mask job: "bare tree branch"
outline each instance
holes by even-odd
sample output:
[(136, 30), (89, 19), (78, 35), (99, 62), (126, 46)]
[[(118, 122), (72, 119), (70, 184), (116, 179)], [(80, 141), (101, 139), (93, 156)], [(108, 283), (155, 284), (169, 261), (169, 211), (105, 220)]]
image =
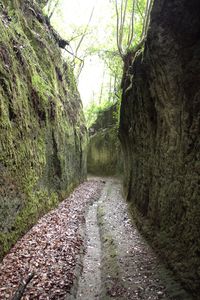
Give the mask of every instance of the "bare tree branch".
[(27, 278), (26, 280), (22, 280), (22, 281), (19, 286), (12, 299), (13, 300), (20, 300), (22, 298), (26, 288), (29, 283), (32, 279), (34, 277), (35, 273), (30, 273)]
[(87, 33), (88, 29), (89, 26), (92, 19), (95, 7), (96, 6), (94, 6), (91, 12), (88, 23), (87, 24), (80, 40), (77, 46), (75, 51), (75, 55), (77, 55), (79, 49), (83, 41), (83, 40)]
[(85, 57), (83, 58), (78, 71), (77, 76), (77, 80), (78, 80), (83, 69), (85, 63), (84, 58), (85, 60)]
[(123, 58), (123, 53), (121, 48), (120, 39), (120, 25), (119, 12), (117, 2), (117, 0), (115, 0), (115, 5), (117, 20), (117, 45), (120, 56)]
[[(120, 36), (121, 34), (120, 40), (121, 46), (123, 43), (124, 28), (126, 16), (127, 6), (127, 1), (129, 0), (125, 0), (125, 2), (124, 13), (122, 10), (123, 16), (121, 20), (121, 25)], [(122, 8), (123, 10), (123, 5)]]
[(150, 15), (153, 2), (153, 0), (147, 0), (145, 11), (144, 19), (143, 24), (143, 28), (142, 32), (141, 39), (145, 38), (148, 30), (150, 19)]
[(58, 5), (60, 0), (57, 0), (54, 4), (53, 9), (52, 6), (53, 1), (52, 0), (49, 2), (48, 11), (48, 15), (49, 21), (51, 19)]
[(131, 22), (131, 33), (129, 38), (128, 41), (127, 45), (128, 44), (127, 48), (128, 50), (131, 45), (133, 41), (134, 33), (134, 21), (135, 9), (135, 5), (137, 2), (137, 0), (133, 0), (132, 7)]
[[(121, 4), (119, 7), (118, 2), (118, 0), (115, 0), (115, 5), (117, 21), (117, 46), (119, 53), (122, 58), (123, 59), (130, 48), (136, 36), (135, 30), (135, 21), (138, 16), (137, 11), (138, 9), (141, 19), (142, 17), (142, 30), (140, 38), (138, 43), (133, 50), (133, 52), (139, 51), (138, 50), (138, 45), (142, 45), (143, 44), (146, 37), (149, 25), (150, 19), (150, 14), (152, 6), (153, 0), (146, 0), (146, 3), (144, 15), (142, 13), (139, 6), (139, 0), (132, 0), (132, 5), (131, 16), (130, 16), (128, 32), (126, 35), (124, 34), (125, 30), (125, 24), (127, 24), (126, 20), (127, 18), (127, 12), (128, 0), (121, 0)], [(125, 41), (125, 40), (127, 36), (127, 40), (125, 44)], [(120, 6), (120, 10), (119, 12), (119, 8)]]
[[(69, 38), (69, 42), (70, 42), (78, 38), (84, 34), (83, 32), (81, 32), (81, 33), (75, 36), (70, 39)], [(85, 36), (91, 33), (92, 32), (87, 32), (86, 34), (85, 32)]]
[(72, 52), (65, 48), (63, 49), (77, 59), (81, 61), (84, 61), (82, 59), (77, 56)]

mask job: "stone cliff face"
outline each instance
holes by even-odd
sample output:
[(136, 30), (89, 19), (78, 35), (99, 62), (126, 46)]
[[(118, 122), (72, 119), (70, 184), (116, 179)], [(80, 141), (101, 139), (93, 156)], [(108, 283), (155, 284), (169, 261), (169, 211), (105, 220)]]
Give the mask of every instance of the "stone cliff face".
[(199, 123), (200, 111), (200, 3), (196, 0), (187, 1), (155, 0), (152, 12), (150, 28), (143, 52), (135, 58), (130, 52), (126, 58), (127, 65), (124, 72), (120, 127), (120, 138), (125, 156), (125, 172), (124, 185), (127, 198), (131, 203), (132, 207), (143, 230), (164, 252), (170, 264), (188, 286), (194, 293), (199, 291), (200, 269), (200, 237), (199, 233), (200, 221), (199, 179), (200, 163)]
[(87, 137), (81, 102), (72, 71), (67, 63), (63, 63), (60, 50), (56, 41), (56, 34), (42, 14), (41, 7), (46, 1), (1, 1), (0, 6), (0, 98), (1, 102), (0, 111), (0, 223), (0, 259), (22, 234), (36, 222), (39, 217), (54, 206), (58, 201), (64, 197), (81, 181), (86, 177), (86, 147)]
[(89, 140), (87, 160), (88, 172), (92, 174), (99, 175), (116, 175), (120, 171), (121, 167), (120, 163), (121, 159), (119, 159), (121, 152), (119, 142), (117, 136), (117, 107), (118, 106), (114, 105), (109, 108), (102, 111), (95, 122), (89, 130), (90, 134), (90, 138)]

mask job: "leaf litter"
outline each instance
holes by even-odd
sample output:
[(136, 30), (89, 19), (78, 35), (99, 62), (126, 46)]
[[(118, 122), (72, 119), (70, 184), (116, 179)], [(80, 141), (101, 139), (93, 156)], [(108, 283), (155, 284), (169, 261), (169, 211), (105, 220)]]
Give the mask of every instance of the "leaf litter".
[(35, 299), (39, 300), (58, 299), (65, 299), (68, 292), (69, 293), (76, 278), (76, 274), (75, 270), (77, 265), (81, 263), (79, 257), (84, 251), (84, 237), (81, 231), (85, 223), (85, 214), (89, 205), (99, 198), (103, 186), (103, 182), (95, 180), (91, 180), (82, 184), (65, 200), (54, 210), (42, 217), (37, 224), (22, 237), (5, 257), (0, 265), (0, 300), (12, 299), (12, 298), (21, 282), (28, 277), (29, 274), (34, 272), (34, 276), (26, 289), (22, 299), (27, 300)]

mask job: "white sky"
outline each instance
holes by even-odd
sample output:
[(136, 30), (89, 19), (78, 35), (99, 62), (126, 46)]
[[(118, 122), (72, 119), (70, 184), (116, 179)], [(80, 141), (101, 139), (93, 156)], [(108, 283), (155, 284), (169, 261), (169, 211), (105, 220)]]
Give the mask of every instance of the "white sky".
[[(93, 7), (95, 8), (91, 23), (92, 27), (97, 27), (96, 33), (97, 39), (103, 41), (107, 40), (106, 35), (109, 34), (107, 29), (111, 17), (113, 13), (111, 5), (110, 0), (62, 0), (62, 9), (63, 20), (61, 20), (63, 26), (62, 31), (65, 31), (67, 37), (67, 32), (71, 29), (73, 25), (81, 26), (87, 24)], [(91, 100), (98, 101), (96, 96), (100, 90), (103, 78), (104, 70), (104, 65), (102, 61), (96, 56), (86, 59), (85, 62), (84, 67), (81, 74), (79, 78), (78, 86), (82, 101), (84, 106), (87, 106)]]

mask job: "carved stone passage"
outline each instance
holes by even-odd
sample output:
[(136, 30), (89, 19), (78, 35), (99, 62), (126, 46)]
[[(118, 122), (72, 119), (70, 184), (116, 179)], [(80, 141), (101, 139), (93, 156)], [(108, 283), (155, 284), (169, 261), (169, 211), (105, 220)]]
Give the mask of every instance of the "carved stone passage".
[(200, 3), (196, 0), (188, 1), (156, 0), (153, 7), (150, 27), (144, 51), (132, 64), (133, 73), (132, 88), (127, 91), (129, 83), (128, 77), (123, 80), (123, 97), (121, 109), (120, 137), (126, 162), (124, 184), (127, 197), (131, 202), (139, 222), (143, 219), (143, 225), (148, 220), (152, 227), (143, 227), (144, 232), (162, 249), (171, 265), (191, 290), (198, 293), (200, 276), (200, 237), (199, 233), (200, 223), (200, 205), (198, 189), (199, 184), (200, 156), (199, 136), (200, 80)]

